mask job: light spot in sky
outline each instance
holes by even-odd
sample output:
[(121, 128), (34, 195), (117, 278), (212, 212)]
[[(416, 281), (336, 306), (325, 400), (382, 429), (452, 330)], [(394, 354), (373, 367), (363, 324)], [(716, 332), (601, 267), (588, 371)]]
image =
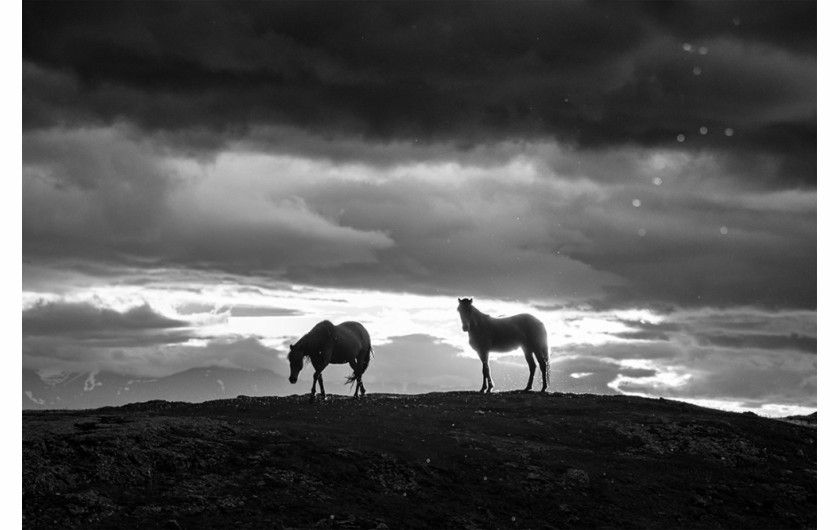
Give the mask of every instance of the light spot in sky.
[(695, 66), (693, 69), (693, 73), (696, 77), (697, 76), (701, 75), (702, 71), (702, 70), (699, 66)]
[(642, 237), (646, 236), (647, 231), (643, 228), (639, 228), (637, 233), (638, 233), (639, 236)]
[(733, 136), (734, 134), (734, 130), (731, 128), (727, 128), (724, 130), (724, 134), (729, 137)]
[(637, 208), (641, 206), (641, 201), (638, 199), (633, 199), (632, 204), (633, 206)]
[(728, 234), (728, 227), (724, 226), (721, 226), (720, 228), (720, 232), (723, 236), (724, 235)]
[(655, 186), (659, 186), (662, 185), (663, 181), (660, 177), (654, 177), (652, 181)]
[(687, 52), (692, 52), (693, 50), (693, 46), (689, 43), (684, 43), (682, 47), (683, 50)]
[(685, 141), (686, 137), (684, 134), (678, 134), (676, 138), (678, 142), (682, 143), (683, 142)]

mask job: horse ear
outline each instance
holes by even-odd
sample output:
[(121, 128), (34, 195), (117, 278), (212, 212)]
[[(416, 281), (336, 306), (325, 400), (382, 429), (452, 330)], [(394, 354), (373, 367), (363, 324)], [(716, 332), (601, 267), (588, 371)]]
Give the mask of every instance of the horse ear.
[(473, 299), (471, 298), (467, 299), (465, 299), (466, 302), (471, 305), (473, 301)]

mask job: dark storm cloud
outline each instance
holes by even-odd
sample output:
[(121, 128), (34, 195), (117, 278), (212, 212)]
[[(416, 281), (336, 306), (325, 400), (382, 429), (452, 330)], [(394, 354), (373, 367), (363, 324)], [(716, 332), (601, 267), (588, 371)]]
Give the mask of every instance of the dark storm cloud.
[(616, 337), (624, 339), (633, 340), (658, 341), (666, 341), (669, 339), (669, 335), (665, 332), (649, 330), (640, 331), (622, 332), (612, 334)]
[(578, 227), (592, 244), (581, 246), (568, 245), (564, 248), (569, 256), (592, 266), (630, 280), (625, 286), (608, 287), (607, 304), (621, 305), (644, 299), (665, 305), (669, 303), (683, 306), (712, 305), (759, 305), (769, 307), (789, 307), (816, 308), (817, 280), (816, 198), (809, 204), (787, 210), (768, 205), (764, 208), (755, 208), (745, 199), (732, 199), (722, 196), (700, 198), (685, 190), (678, 194), (666, 193), (655, 195), (641, 190), (636, 195), (642, 205), (633, 216), (615, 215), (619, 209), (631, 210), (631, 195), (627, 195), (624, 204), (598, 215), (579, 215), (579, 225), (570, 214), (569, 228)]
[(189, 322), (166, 317), (156, 312), (147, 304), (141, 305), (122, 312), (82, 302), (41, 302), (23, 311), (22, 320), (22, 330), (24, 343), (47, 338), (53, 340), (58, 339), (88, 343), (92, 346), (120, 346), (131, 347), (184, 342), (193, 336), (187, 329)]
[(227, 336), (217, 338), (202, 345), (175, 343), (166, 344), (118, 342), (105, 343), (44, 337), (37, 337), (24, 341), (23, 356), (23, 368), (34, 370), (44, 369), (53, 370), (57, 369), (70, 372), (96, 372), (103, 371), (142, 377), (163, 377), (195, 367), (214, 366), (247, 370), (261, 369), (281, 373), (285, 368), (278, 351), (265, 345), (254, 337)]
[(741, 334), (719, 335), (700, 335), (698, 338), (701, 345), (708, 345), (725, 348), (743, 349), (748, 348), (778, 350), (776, 349), (791, 350), (817, 354), (817, 337), (792, 333), (787, 335), (773, 334)]
[(683, 330), (678, 324), (667, 322), (655, 323), (644, 321), (619, 319), (618, 322), (632, 329), (630, 331), (614, 333), (613, 335), (619, 338), (631, 340), (658, 341), (666, 341), (670, 340), (673, 333)]
[(561, 358), (566, 356), (595, 357), (617, 361), (628, 360), (653, 360), (666, 361), (679, 358), (684, 354), (683, 349), (678, 345), (661, 341), (659, 342), (643, 342), (609, 343), (596, 346), (589, 344), (567, 344), (551, 348), (553, 357)]
[[(23, 11), (23, 241), (25, 289), (47, 284), (68, 261), (112, 282), (150, 284), (156, 274), (194, 274), (196, 281), (221, 275), (279, 287), (285, 282), (423, 293), (469, 292), (502, 298), (589, 301), (596, 307), (685, 307), (747, 305), (775, 308), (816, 308), (816, 2), (275, 2), (26, 2)], [(642, 330), (630, 338), (666, 339), (668, 334)], [(420, 167), (426, 172), (413, 178), (398, 175)]]
[[(385, 2), (171, 3), (27, 2), (23, 8), (24, 126), (28, 129), (63, 124), (105, 124), (124, 120), (154, 131), (179, 131), (208, 147), (246, 134), (256, 126), (290, 126), (333, 138), (349, 136), (381, 141), (448, 142), (461, 147), (511, 138), (551, 138), (590, 147), (618, 144), (673, 145), (677, 134), (686, 134), (685, 148), (773, 154), (787, 170), (784, 180), (813, 186), (816, 133), (816, 2)], [(701, 125), (710, 131), (701, 138), (696, 132)], [(727, 127), (737, 131), (731, 139), (723, 134)]]
[[(721, 330), (712, 319), (690, 325), (666, 322), (656, 324), (648, 322), (629, 321), (625, 320), (620, 322), (633, 329), (631, 331), (615, 333), (613, 335), (622, 339), (650, 341), (669, 341), (689, 338), (698, 346), (724, 348), (732, 350), (748, 349), (769, 350), (787, 350), (817, 354), (817, 336), (801, 332), (809, 330), (807, 324), (799, 325), (798, 330), (785, 333), (757, 333), (750, 330), (750, 323), (734, 318), (726, 326), (732, 330), (740, 330), (740, 332)], [(762, 327), (772, 329), (767, 323), (767, 319), (773, 319), (773, 315), (765, 313)]]

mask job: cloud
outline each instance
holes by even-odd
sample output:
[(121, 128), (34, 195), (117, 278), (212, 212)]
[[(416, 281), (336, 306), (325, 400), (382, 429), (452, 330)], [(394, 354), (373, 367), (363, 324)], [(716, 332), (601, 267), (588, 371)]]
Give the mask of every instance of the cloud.
[(673, 364), (670, 368), (673, 374), (682, 376), (677, 384), (655, 380), (621, 381), (615, 386), (619, 391), (680, 399), (711, 399), (731, 401), (753, 406), (758, 403), (767, 403), (816, 407), (816, 357), (802, 354), (792, 355), (788, 351), (725, 350), (697, 350), (688, 358)]
[(299, 316), (303, 314), (302, 312), (298, 310), (275, 307), (257, 306), (249, 305), (238, 305), (230, 308), (230, 315), (233, 317), (265, 317), (288, 316)]
[(621, 375), (631, 378), (652, 376), (656, 374), (656, 370), (643, 370), (623, 367), (617, 362), (592, 356), (558, 357), (553, 354), (552, 371), (552, 390), (558, 392), (581, 393), (590, 393), (610, 395), (619, 393), (610, 384)]
[(474, 4), (432, 5), (347, 3), (325, 10), (304, 3), (98, 6), (37, 2), (23, 9), (23, 246), (24, 258), (37, 267), (140, 270), (196, 271), (278, 282), (438, 294), (456, 291), (519, 300), (587, 302), (596, 307), (718, 307), (732, 305), (816, 309), (816, 7), (809, 2), (647, 4), (643, 3), (530, 2), (482, 6), (479, 18)]
[(642, 154), (629, 150), (611, 152), (608, 156), (582, 155), (557, 147), (524, 144), (487, 166), (468, 153), (456, 158), (380, 165), (282, 156), (249, 151), (221, 153), (212, 163), (160, 153), (153, 143), (136, 138), (129, 129), (57, 130), (24, 135), (23, 256), (36, 266), (74, 263), (98, 274), (121, 274), (111, 266), (122, 265), (123, 274), (154, 267), (223, 273), (244, 277), (338, 287), (350, 286), (431, 294), (451, 292), (552, 301), (562, 298), (610, 306), (659, 306), (749, 305), (813, 308), (816, 303), (816, 192), (741, 190), (735, 175), (709, 157), (666, 151)]
[(187, 336), (175, 338), (162, 333), (153, 339), (143, 340), (121, 330), (118, 338), (104, 340), (82, 333), (71, 336), (57, 335), (45, 335), (25, 336), (23, 346), (23, 369), (40, 369), (61, 370), (69, 372), (97, 372), (102, 371), (140, 377), (163, 377), (195, 367), (214, 366), (247, 370), (269, 370), (279, 374), (283, 371), (283, 364), (278, 351), (265, 345), (256, 338), (235, 336), (219, 337), (206, 341), (187, 341)]
[(23, 311), (22, 322), (22, 331), (24, 340), (37, 337), (45, 337), (88, 342), (92, 344), (103, 343), (125, 345), (143, 343), (168, 343), (185, 341), (190, 335), (184, 330), (190, 323), (161, 315), (145, 304), (121, 312), (108, 308), (98, 307), (88, 303), (56, 302), (46, 302), (37, 304)]
[(25, 258), (111, 262), (131, 267), (168, 264), (252, 273), (282, 271), (291, 265), (315, 262), (328, 267), (343, 263), (375, 261), (375, 251), (394, 244), (382, 231), (362, 231), (339, 225), (313, 211), (305, 202), (296, 196), (274, 197), (260, 195), (266, 189), (238, 189), (233, 183), (210, 179), (187, 180), (176, 166), (147, 142), (132, 136), (131, 130), (118, 129), (52, 130), (27, 134), (24, 140), (23, 249)]
[(718, 347), (738, 349), (776, 349), (793, 350), (817, 354), (817, 338), (813, 336), (806, 336), (792, 333), (788, 335), (774, 334), (740, 334), (718, 335), (702, 335), (698, 337), (700, 343)]
[(680, 182), (670, 189), (660, 190), (671, 185), (622, 190), (601, 203), (581, 204), (579, 216), (569, 216), (568, 229), (578, 228), (590, 245), (569, 247), (568, 255), (599, 270), (607, 271), (629, 280), (626, 285), (609, 287), (608, 305), (643, 299), (685, 306), (712, 305), (759, 305), (782, 307), (816, 308), (816, 193), (806, 192), (802, 196), (810, 205), (801, 210), (784, 212), (772, 207), (747, 209), (747, 204), (759, 204), (764, 194), (732, 190), (728, 198), (709, 191), (702, 195), (690, 190)]
[(552, 352), (554, 380), (562, 382), (560, 387), (582, 392), (626, 393), (733, 404), (754, 408), (767, 404), (816, 407), (816, 313), (811, 311), (789, 311), (744, 307), (727, 309), (721, 308), (673, 309), (667, 313), (609, 314), (602, 315), (612, 326), (602, 326), (606, 337), (603, 341), (552, 344)]
[(552, 347), (552, 356), (595, 356), (599, 358), (616, 361), (629, 360), (655, 360), (665, 362), (682, 356), (685, 350), (684, 346), (678, 343), (641, 341), (633, 342), (613, 342), (595, 345), (589, 344), (569, 344)]
[(88, 302), (61, 301), (41, 301), (23, 310), (22, 327), (23, 364), (25, 368), (51, 368), (57, 365), (82, 371), (95, 371), (112, 366), (125, 368), (132, 372), (144, 372), (144, 355), (134, 356), (136, 352), (162, 351), (167, 348), (184, 344), (196, 336), (188, 321), (167, 317), (159, 313), (146, 303), (120, 311)]
[[(36, 2), (23, 8), (24, 128), (62, 124), (103, 125), (125, 120), (147, 131), (176, 131), (195, 146), (218, 146), (259, 126), (288, 126), (321, 136), (363, 138), (376, 143), (395, 141), (443, 142), (469, 146), (517, 138), (531, 140), (546, 138), (589, 148), (619, 145), (671, 146), (679, 133), (688, 134), (687, 149), (746, 150), (775, 156), (791, 169), (788, 180), (815, 187), (816, 95), (816, 6), (811, 2), (736, 2), (714, 7), (696, 1), (654, 7), (645, 3), (516, 2), (479, 6), (467, 3), (425, 5), (349, 3), (326, 10), (303, 3), (261, 4), (135, 4), (117, 7)], [(706, 139), (691, 133), (703, 125), (713, 131)], [(739, 131), (732, 139), (723, 134), (726, 127)]]

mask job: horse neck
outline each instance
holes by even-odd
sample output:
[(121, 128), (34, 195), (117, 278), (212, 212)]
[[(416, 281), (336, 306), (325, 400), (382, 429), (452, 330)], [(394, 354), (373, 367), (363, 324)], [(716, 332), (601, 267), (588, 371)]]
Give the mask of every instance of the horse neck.
[(470, 325), (473, 327), (478, 327), (487, 322), (489, 316), (483, 313), (479, 310), (473, 306), (471, 313), (470, 320)]
[(303, 341), (307, 351), (317, 351), (322, 348), (329, 341), (333, 340), (334, 334), (334, 327), (332, 323), (325, 320), (315, 325), (306, 336), (300, 340)]

